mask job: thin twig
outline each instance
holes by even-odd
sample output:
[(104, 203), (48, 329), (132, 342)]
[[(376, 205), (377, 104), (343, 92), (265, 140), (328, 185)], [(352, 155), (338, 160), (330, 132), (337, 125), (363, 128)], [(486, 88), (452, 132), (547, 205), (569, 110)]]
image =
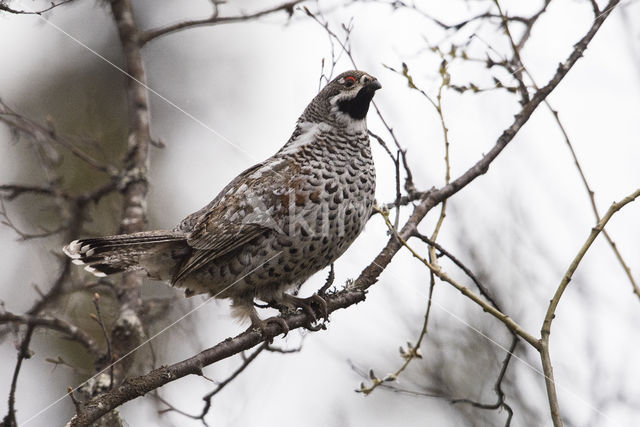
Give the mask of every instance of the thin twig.
[(199, 418), (204, 419), (205, 416), (209, 411), (211, 407), (211, 399), (222, 390), (239, 375), (265, 350), (269, 347), (269, 342), (265, 342), (260, 346), (250, 355), (244, 359), (242, 364), (228, 377), (223, 381), (218, 384), (215, 389), (205, 395), (202, 399), (205, 401), (205, 405)]
[(524, 68), (523, 62), (520, 56), (520, 49), (517, 45), (513, 37), (509, 28), (509, 20), (502, 10), (499, 0), (493, 0), (496, 7), (502, 20), (502, 27), (512, 48), (513, 56), (510, 62), (512, 65), (509, 70), (512, 76), (517, 80), (522, 98), (522, 103), (525, 104), (529, 102), (529, 94), (526, 86), (522, 78), (522, 72)]
[(406, 348), (400, 346), (400, 354), (405, 359), (403, 364), (397, 370), (391, 374), (386, 375), (383, 379), (378, 378), (372, 369), (369, 372), (369, 379), (373, 382), (368, 386), (361, 382), (360, 388), (355, 391), (361, 393), (368, 395), (377, 388), (390, 382), (396, 381), (401, 374), (405, 371), (412, 361), (416, 359), (422, 359), (422, 354), (420, 350), (423, 341), (428, 331), (428, 325), (432, 304), (433, 293), (435, 286), (435, 281), (431, 280), (429, 288), (426, 308), (421, 329), (415, 344), (407, 343)]
[(502, 387), (502, 383), (504, 379), (510, 362), (519, 340), (514, 334), (511, 345), (503, 361), (500, 372), (494, 386), (497, 397), (497, 401), (492, 404), (486, 404), (465, 398), (463, 399), (454, 399), (451, 403), (456, 404), (461, 403), (465, 403), (477, 408), (491, 410), (495, 410), (501, 408), (505, 410), (508, 415), (505, 423), (505, 427), (510, 427), (513, 415), (513, 410), (510, 405), (506, 403), (506, 397)]
[(563, 423), (560, 412), (549, 351), (549, 339), (553, 320), (555, 316), (556, 309), (561, 299), (563, 294), (570, 282), (574, 273), (584, 256), (590, 248), (596, 238), (602, 231), (607, 223), (613, 215), (626, 205), (632, 202), (640, 196), (640, 188), (617, 203), (613, 203), (601, 220), (592, 230), (587, 239), (574, 258), (562, 279), (550, 303), (544, 319), (541, 331), (540, 351), (548, 398), (551, 410), (551, 416), (555, 427), (561, 427)]
[[(233, 338), (227, 339), (187, 359), (168, 366), (162, 366), (149, 372), (145, 375), (128, 378), (116, 387), (91, 399), (85, 404), (82, 412), (75, 415), (71, 421), (71, 426), (87, 426), (102, 416), (124, 403), (187, 375), (201, 375), (202, 368), (251, 348), (270, 339), (282, 332), (281, 325), (274, 323), (269, 323), (265, 328), (264, 333), (251, 328)], [(365, 299), (365, 292), (356, 290), (345, 290), (338, 293), (325, 296), (328, 313), (353, 305)], [(298, 312), (283, 318), (287, 324), (289, 331), (300, 328), (305, 328), (312, 319), (308, 313)]]
[(523, 338), (537, 350), (540, 346), (539, 340), (535, 338), (527, 332), (511, 318), (483, 300), (472, 292), (466, 287), (460, 284), (452, 278), (438, 265), (433, 265), (426, 259), (417, 253), (393, 227), (388, 218), (388, 215), (382, 214), (388, 228), (400, 242), (400, 244), (408, 249), (414, 257), (420, 261), (440, 279), (450, 284), (468, 298), (481, 307), (486, 312), (490, 314), (503, 323), (509, 330)]
[[(551, 112), (557, 124), (563, 135), (565, 141), (569, 149), (575, 165), (585, 188), (587, 192), (594, 215), (595, 215), (596, 223), (600, 221), (601, 219), (595, 200), (595, 193), (589, 184), (579, 161), (576, 153), (570, 140), (567, 132), (560, 120), (557, 110), (553, 109), (549, 102), (545, 100), (545, 104)], [(615, 242), (605, 228), (601, 231), (607, 241), (628, 278), (632, 287), (633, 293), (640, 299), (640, 289), (632, 273), (630, 268), (624, 259)]]
[(461, 261), (455, 256), (439, 244), (426, 236), (416, 231), (412, 237), (418, 238), (428, 245), (432, 246), (449, 259), (457, 266), (471, 279), (478, 289), (481, 295), (485, 297), (495, 308), (501, 311), (502, 310), (486, 286), (484, 286), (473, 272)]
[(56, 189), (49, 187), (31, 185), (15, 184), (7, 184), (3, 185), (0, 185), (0, 192), (7, 193), (1, 197), (8, 201), (11, 201), (20, 196), (28, 194), (43, 195), (55, 197), (62, 197), (66, 199), (71, 199), (71, 196), (65, 193), (61, 193)]
[(156, 29), (147, 31), (141, 34), (139, 39), (140, 47), (150, 41), (171, 33), (188, 28), (192, 28), (200, 26), (210, 26), (231, 23), (242, 22), (252, 20), (281, 11), (285, 11), (289, 16), (293, 16), (294, 7), (305, 0), (293, 0), (279, 5), (256, 12), (234, 16), (218, 16), (217, 7), (211, 17), (203, 19), (184, 21)]
[(107, 345), (107, 362), (109, 365), (109, 371), (110, 378), (109, 389), (113, 388), (114, 380), (114, 368), (111, 341), (101, 313), (100, 306), (100, 295), (95, 292), (92, 300), (96, 311), (96, 316), (91, 316), (100, 326)]
[[(607, 17), (610, 13), (602, 13), (592, 24), (585, 34), (574, 46), (572, 51), (565, 61), (560, 63), (555, 73), (545, 86), (536, 91), (528, 104), (524, 105), (510, 126), (504, 130), (492, 148), (473, 166), (449, 184), (439, 189), (426, 192), (403, 227), (398, 233), (402, 238), (407, 239), (413, 234), (418, 224), (432, 208), (445, 199), (452, 196), (478, 177), (487, 172), (491, 164), (511, 141), (537, 108), (558, 85), (581, 57)], [(355, 288), (364, 290), (376, 282), (381, 273), (391, 261), (402, 245), (397, 239), (393, 236), (374, 260), (360, 275), (355, 283)], [(606, 10), (611, 11), (620, 0), (611, 0), (610, 5)]]
[(15, 415), (16, 410), (15, 407), (15, 396), (19, 374), (24, 360), (28, 359), (32, 356), (29, 346), (35, 329), (35, 325), (27, 325), (27, 328), (19, 346), (16, 365), (14, 369), (10, 389), (8, 401), (8, 410), (7, 414), (4, 418), (2, 424), (11, 427), (16, 427), (18, 424)]
[(41, 10), (35, 11), (30, 11), (13, 9), (6, 5), (5, 1), (0, 1), (0, 10), (11, 13), (16, 14), (35, 14), (39, 15), (58, 7), (71, 2), (74, 0), (62, 0), (57, 3), (51, 2), (49, 7)]
[(95, 169), (108, 174), (114, 174), (116, 169), (110, 165), (104, 165), (80, 149), (71, 141), (57, 134), (51, 123), (44, 125), (19, 114), (13, 110), (6, 104), (0, 100), (0, 122), (4, 122), (8, 126), (28, 136), (38, 143), (44, 143), (61, 146), (78, 158)]
[(24, 241), (27, 240), (39, 238), (49, 237), (58, 233), (64, 230), (64, 226), (59, 226), (58, 228), (51, 230), (46, 230), (42, 232), (38, 233), (25, 232), (18, 227), (9, 216), (6, 207), (4, 203), (4, 199), (0, 196), (0, 224), (4, 225), (8, 227), (14, 231), (19, 237), (19, 239)]
[[(551, 105), (546, 98), (544, 102), (552, 114), (561, 132), (568, 147), (584, 186), (588, 194), (592, 209), (596, 219), (596, 223), (601, 220), (595, 200), (595, 193), (589, 185), (567, 132), (560, 120), (558, 112)], [(514, 62), (517, 66), (520, 73), (524, 72), (528, 77), (537, 91), (538, 87), (533, 77), (520, 59), (519, 48), (514, 41), (512, 36), (508, 28), (507, 19), (500, 7), (498, 0), (493, 0), (496, 5), (503, 20), (503, 25), (508, 38), (510, 41), (514, 54)], [(622, 256), (615, 243), (606, 230), (602, 231), (613, 252), (628, 278), (631, 284), (633, 292), (640, 298), (640, 289), (633, 276), (629, 267)], [(592, 2), (595, 16), (597, 17), (604, 13), (599, 10), (597, 3)], [(545, 1), (543, 8), (538, 14), (543, 13), (549, 2)], [(608, 6), (604, 11), (610, 11), (612, 6)]]
[(34, 328), (39, 327), (50, 329), (63, 333), (68, 339), (79, 343), (93, 356), (98, 357), (102, 355), (99, 347), (93, 338), (83, 330), (68, 322), (59, 318), (48, 316), (37, 316), (26, 314), (20, 315), (5, 311), (0, 312), (0, 324), (5, 324), (10, 323), (27, 325)]
[[(430, 281), (427, 304), (424, 316), (423, 325), (415, 345), (407, 345), (408, 350), (404, 350), (401, 346), (401, 353), (405, 361), (393, 374), (388, 375), (383, 379), (379, 379), (371, 369), (369, 376), (372, 381), (372, 386), (367, 386), (363, 383), (358, 391), (368, 395), (386, 381), (395, 381), (415, 358), (421, 358), (419, 350), (423, 340), (426, 335), (428, 326), (428, 322), (431, 310), (433, 293), (435, 286), (435, 278), (434, 273), (430, 270)], [(425, 93), (421, 91), (425, 97), (429, 100), (439, 114), (443, 130), (443, 137), (445, 145), (445, 184), (449, 184), (450, 180), (450, 173), (449, 150), (448, 130), (445, 124), (444, 117), (442, 111), (442, 92), (444, 88), (448, 86), (450, 79), (444, 64), (440, 69), (442, 78), (437, 97), (435, 102)], [(396, 215), (392, 230), (397, 230), (399, 218), (399, 209), (401, 196), (400, 191), (399, 167), (402, 150), (399, 149), (395, 159), (396, 173)], [(436, 239), (445, 217), (447, 200), (443, 200), (442, 206), (440, 215), (432, 235), (432, 240)], [(430, 262), (435, 265), (437, 261), (434, 251), (429, 250), (429, 256)], [(388, 213), (384, 213), (385, 219), (388, 223)], [(407, 69), (404, 63), (403, 67), (407, 76)]]

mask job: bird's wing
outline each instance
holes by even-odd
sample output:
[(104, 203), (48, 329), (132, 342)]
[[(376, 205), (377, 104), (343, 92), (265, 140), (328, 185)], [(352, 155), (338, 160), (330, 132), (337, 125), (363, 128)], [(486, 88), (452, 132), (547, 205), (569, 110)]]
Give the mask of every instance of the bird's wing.
[(270, 229), (257, 225), (249, 224), (238, 227), (234, 225), (230, 224), (223, 226), (218, 226), (214, 235), (206, 235), (195, 237), (188, 239), (189, 244), (194, 250), (188, 258), (183, 263), (171, 282), (175, 283), (183, 278), (187, 275), (199, 269), (211, 261), (235, 250), (250, 242)]
[(288, 184), (279, 163), (274, 165), (266, 162), (246, 170), (232, 181), (198, 218), (188, 235), (187, 242), (194, 251), (185, 261), (173, 278), (174, 283), (202, 267), (209, 262), (241, 247), (267, 232), (281, 232), (276, 217), (278, 212), (274, 211), (274, 189), (281, 188)]

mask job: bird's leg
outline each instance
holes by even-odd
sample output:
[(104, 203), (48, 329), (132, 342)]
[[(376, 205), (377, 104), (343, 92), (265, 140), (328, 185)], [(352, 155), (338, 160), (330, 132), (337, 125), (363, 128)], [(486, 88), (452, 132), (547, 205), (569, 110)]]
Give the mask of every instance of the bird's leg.
[(249, 315), (251, 322), (251, 328), (260, 331), (263, 336), (268, 336), (267, 329), (269, 323), (275, 323), (279, 325), (283, 333), (283, 337), (286, 336), (289, 331), (289, 327), (284, 319), (278, 316), (275, 316), (262, 320), (259, 316), (253, 304), (250, 308)]
[(326, 291), (331, 287), (333, 283), (335, 278), (334, 265), (335, 264), (331, 263), (329, 273), (324, 285), (318, 290), (317, 294), (322, 298), (326, 295)]

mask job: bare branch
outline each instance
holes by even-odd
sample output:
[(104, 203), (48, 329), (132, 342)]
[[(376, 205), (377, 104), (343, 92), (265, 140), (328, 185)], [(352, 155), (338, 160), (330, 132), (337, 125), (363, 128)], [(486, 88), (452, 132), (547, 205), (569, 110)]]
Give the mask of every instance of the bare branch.
[(8, 7), (5, 0), (0, 1), (0, 10), (14, 14), (35, 14), (39, 15), (58, 7), (71, 2), (74, 0), (62, 0), (57, 3), (51, 1), (51, 5), (47, 8), (37, 11), (33, 11), (19, 10)]
[(48, 123), (46, 126), (25, 117), (17, 113), (13, 110), (5, 103), (0, 100), (0, 122), (4, 123), (12, 129), (28, 136), (38, 143), (45, 143), (55, 145), (59, 145), (66, 149), (78, 158), (97, 170), (110, 174), (114, 174), (116, 169), (112, 166), (102, 164), (89, 155), (80, 150), (74, 143), (56, 133), (52, 123)]
[[(427, 333), (428, 323), (431, 310), (433, 293), (436, 284), (434, 271), (430, 271), (430, 282), (428, 298), (422, 328), (415, 345), (407, 345), (408, 349), (404, 350), (401, 346), (401, 353), (405, 361), (400, 368), (383, 379), (377, 378), (371, 370), (370, 378), (373, 382), (371, 386), (361, 385), (359, 392), (369, 394), (377, 387), (387, 381), (395, 381), (415, 358), (421, 358), (419, 351), (421, 344)], [(445, 185), (450, 183), (450, 165), (448, 129), (445, 123), (442, 106), (442, 94), (444, 89), (449, 86), (450, 78), (444, 59), (440, 68), (441, 81), (435, 101), (428, 95), (413, 84), (412, 79), (408, 74), (408, 67), (403, 63), (403, 74), (407, 79), (411, 88), (420, 91), (436, 110), (439, 116), (443, 132), (443, 138), (445, 149)], [(393, 226), (388, 220), (388, 213), (382, 213), (392, 233), (397, 230), (399, 218), (399, 209), (401, 197), (400, 190), (400, 156), (403, 151), (398, 149), (398, 154), (395, 160), (396, 172), (396, 216)], [(446, 213), (447, 200), (443, 200), (441, 207), (441, 211), (431, 238), (432, 240), (436, 239), (443, 224)], [(438, 260), (435, 253), (430, 247), (429, 254), (430, 264), (436, 265)], [(405, 166), (408, 175), (405, 187), (410, 189), (412, 185), (411, 174), (405, 161)], [(388, 131), (393, 135), (393, 130), (387, 126)], [(382, 118), (379, 109), (377, 114)]]
[[(452, 196), (478, 177), (487, 172), (491, 164), (514, 137), (536, 109), (557, 86), (580, 58), (610, 12), (620, 0), (612, 0), (607, 8), (608, 12), (602, 14), (595, 19), (590, 28), (580, 41), (575, 44), (572, 52), (566, 60), (558, 66), (555, 74), (545, 86), (536, 91), (530, 102), (526, 104), (516, 116), (512, 124), (501, 134), (493, 148), (482, 157), (475, 165), (449, 184), (437, 190), (427, 192), (416, 207), (403, 228), (398, 232), (399, 236), (406, 240), (415, 232), (417, 225), (432, 208), (447, 198)], [(356, 281), (356, 288), (365, 290), (377, 281), (379, 275), (391, 261), (402, 245), (398, 239), (392, 238), (369, 266), (364, 270)]]
[[(569, 149), (575, 165), (578, 172), (589, 197), (590, 203), (595, 216), (596, 222), (600, 222), (601, 219), (600, 214), (595, 201), (595, 193), (589, 184), (567, 132), (564, 127), (559, 117), (558, 111), (552, 108), (548, 101), (545, 101), (545, 103), (552, 114), (560, 130)], [(640, 298), (640, 288), (636, 282), (627, 263), (625, 261), (616, 244), (605, 228), (602, 232), (613, 251), (617, 259), (631, 283), (632, 289), (635, 295)]]
[(602, 219), (592, 230), (586, 241), (580, 249), (570, 265), (555, 293), (551, 301), (544, 319), (541, 331), (541, 355), (544, 374), (554, 427), (561, 427), (563, 423), (560, 413), (550, 357), (549, 350), (549, 340), (552, 322), (555, 317), (555, 312), (560, 300), (581, 260), (589, 249), (596, 238), (602, 231), (607, 223), (616, 212), (626, 205), (632, 202), (640, 196), (640, 188), (617, 203), (613, 203)]
[(507, 17), (503, 12), (500, 5), (499, 0), (493, 0), (497, 8), (502, 21), (502, 27), (506, 34), (512, 48), (513, 56), (510, 62), (512, 67), (508, 67), (510, 74), (514, 76), (518, 83), (523, 104), (529, 102), (529, 94), (522, 77), (523, 73), (524, 65), (520, 56), (520, 50), (511, 34), (509, 27), (509, 21)]
[(0, 313), (0, 324), (10, 323), (27, 325), (34, 328), (41, 327), (57, 331), (63, 333), (69, 340), (80, 343), (92, 356), (101, 357), (103, 353), (93, 338), (82, 329), (66, 321), (56, 317), (48, 316), (19, 315), (5, 311)]
[(305, 0), (293, 0), (274, 7), (251, 13), (234, 16), (219, 16), (217, 6), (215, 6), (213, 15), (208, 18), (196, 20), (185, 21), (160, 28), (148, 31), (140, 35), (139, 42), (141, 46), (152, 40), (156, 39), (162, 36), (188, 28), (192, 28), (202, 26), (210, 26), (231, 23), (242, 22), (252, 20), (281, 11), (285, 11), (289, 16), (293, 16), (294, 7)]
[(419, 260), (432, 272), (440, 279), (450, 284), (464, 295), (481, 307), (486, 312), (490, 314), (500, 321), (511, 331), (524, 339), (535, 348), (539, 350), (540, 342), (527, 332), (510, 317), (491, 305), (484, 301), (464, 286), (445, 273), (439, 265), (435, 265), (420, 255), (408, 244), (406, 240), (399, 235), (390, 222), (387, 215), (383, 215), (386, 223), (390, 230), (401, 244), (409, 250), (413, 256)]
[(505, 422), (505, 427), (509, 427), (513, 416), (513, 411), (509, 404), (506, 403), (506, 397), (502, 388), (502, 384), (510, 362), (514, 353), (519, 340), (514, 334), (512, 343), (503, 361), (501, 369), (494, 386), (497, 397), (497, 401), (492, 404), (485, 404), (468, 399), (455, 399), (451, 402), (455, 404), (460, 403), (467, 403), (477, 408), (490, 410), (503, 409), (507, 412), (508, 416)]
[(419, 239), (438, 250), (440, 253), (448, 258), (466, 274), (474, 283), (480, 292), (480, 294), (486, 298), (495, 308), (501, 311), (502, 310), (491, 294), (486, 286), (482, 284), (473, 272), (460, 260), (436, 242), (418, 232), (417, 232), (412, 236)]
[[(265, 328), (265, 336), (256, 330), (250, 329), (233, 338), (226, 339), (215, 346), (203, 351), (192, 357), (172, 365), (160, 367), (142, 376), (128, 378), (112, 390), (99, 395), (87, 402), (82, 411), (74, 416), (71, 421), (71, 426), (87, 426), (113, 409), (126, 402), (141, 396), (168, 383), (188, 375), (201, 375), (202, 368), (216, 362), (249, 349), (283, 332), (280, 325), (276, 323), (269, 323)], [(365, 292), (357, 290), (346, 290), (326, 297), (328, 313), (348, 307), (365, 299)], [(297, 313), (284, 318), (289, 330), (303, 328), (314, 320), (308, 313)]]
[[(601, 220), (595, 200), (595, 194), (589, 185), (567, 132), (560, 120), (558, 113), (545, 98), (545, 104), (551, 112), (560, 130), (569, 149), (581, 179), (589, 196), (591, 206), (597, 222)], [(506, 61), (501, 65), (508, 69), (510, 68), (505, 63), (510, 62), (517, 66), (519, 70), (517, 76), (519, 82), (522, 90), (522, 72), (526, 73), (536, 89), (539, 89), (532, 76), (524, 65), (520, 58), (519, 49), (520, 44), (516, 45), (508, 28), (507, 18), (503, 13), (500, 7), (498, 0), (493, 0), (497, 7), (502, 18), (505, 31), (510, 42), (514, 53), (514, 58), (510, 61)], [(603, 233), (630, 282), (634, 293), (640, 298), (640, 288), (637, 284), (633, 276), (629, 267), (622, 256), (615, 243), (607, 231), (603, 229)], [(545, 11), (550, 1), (545, 1), (543, 8), (533, 17), (531, 24), (528, 28), (528, 31), (539, 15)], [(594, 10), (594, 14), (597, 18), (601, 13), (596, 2), (592, 0), (592, 6)], [(608, 6), (605, 11), (609, 13), (612, 6)]]
[(55, 197), (62, 197), (69, 200), (72, 197), (65, 193), (61, 193), (56, 189), (49, 187), (15, 184), (6, 184), (4, 185), (0, 185), (0, 193), (6, 193), (2, 196), (6, 201), (11, 201), (20, 196), (28, 194), (43, 195)]
[(17, 427), (17, 421), (15, 415), (15, 396), (19, 374), (24, 360), (29, 359), (32, 355), (29, 347), (35, 327), (35, 325), (27, 325), (27, 329), (18, 349), (17, 361), (14, 370), (10, 388), (8, 403), (8, 410), (7, 414), (4, 418), (2, 424), (3, 426), (12, 427)]
[(112, 349), (111, 341), (101, 313), (100, 306), (100, 296), (98, 293), (94, 293), (93, 299), (93, 303), (96, 310), (96, 316), (91, 316), (100, 326), (107, 345), (107, 362), (109, 365), (109, 373), (110, 379), (109, 384), (109, 388), (112, 388), (114, 383), (114, 369)]
[[(513, 416), (513, 410), (510, 405), (506, 402), (506, 396), (502, 388), (502, 384), (505, 378), (507, 370), (512, 359), (519, 339), (514, 334), (512, 342), (502, 363), (500, 371), (493, 386), (497, 396), (497, 401), (494, 403), (483, 403), (467, 398), (455, 398), (442, 391), (436, 390), (423, 391), (406, 389), (398, 386), (394, 374), (388, 375), (383, 379), (374, 378), (374, 384), (376, 387), (392, 391), (392, 392), (406, 394), (414, 396), (433, 398), (446, 400), (452, 404), (467, 404), (480, 409), (491, 410), (504, 409), (507, 413), (507, 418), (505, 421), (505, 427), (509, 427)], [(349, 361), (350, 367), (362, 377), (370, 378), (375, 375), (371, 370), (367, 373), (353, 364), (353, 362)], [(355, 392), (363, 392), (368, 395), (368, 389), (362, 384), (360, 389)], [(404, 352), (402, 357), (408, 357), (408, 353)]]
[[(129, 178), (121, 189), (123, 200), (120, 228), (120, 233), (130, 233), (142, 231), (146, 223), (146, 199), (148, 188), (147, 178), (151, 140), (149, 103), (147, 89), (147, 78), (142, 58), (139, 30), (133, 16), (133, 8), (131, 0), (113, 0), (110, 5), (124, 54), (127, 74), (126, 85), (126, 93), (128, 104), (128, 150), (125, 160), (125, 176)], [(140, 318), (144, 309), (141, 296), (142, 277), (135, 272), (126, 272), (117, 287), (118, 316), (112, 331), (113, 359), (118, 360), (142, 342), (144, 332)], [(114, 375), (116, 384), (126, 377), (127, 372), (133, 361), (129, 358), (115, 367)]]
[(505, 16), (501, 14), (496, 14), (489, 11), (473, 16), (460, 22), (449, 24), (430, 15), (419, 8), (414, 3), (410, 3), (400, 0), (392, 0), (388, 2), (380, 0), (352, 0), (353, 3), (375, 3), (388, 4), (392, 9), (396, 10), (402, 8), (412, 10), (421, 16), (431, 21), (445, 30), (453, 30), (457, 31), (470, 24), (477, 21), (494, 20), (499, 20), (503, 23), (505, 18), (509, 22), (521, 24), (524, 26), (523, 36), (517, 44), (518, 49), (522, 48), (530, 36), (532, 28), (541, 15), (546, 11), (548, 6), (552, 0), (545, 0), (541, 9), (530, 17), (518, 16)]
[(8, 213), (6, 207), (4, 203), (4, 199), (0, 198), (0, 224), (4, 225), (8, 227), (14, 231), (18, 235), (21, 240), (26, 240), (38, 238), (48, 237), (58, 233), (65, 228), (61, 226), (56, 229), (52, 230), (47, 230), (42, 227), (43, 231), (36, 233), (30, 232), (26, 232), (22, 230), (13, 222)]
[(435, 286), (435, 282), (432, 278), (429, 288), (426, 310), (423, 319), (422, 327), (415, 344), (407, 343), (405, 348), (400, 346), (400, 354), (405, 361), (397, 370), (381, 379), (377, 377), (372, 368), (369, 372), (368, 378), (373, 382), (369, 387), (365, 383), (361, 383), (360, 388), (355, 391), (361, 393), (368, 395), (377, 388), (388, 384), (388, 383), (397, 381), (398, 377), (406, 370), (411, 362), (417, 359), (422, 359), (422, 355), (420, 350), (422, 343), (428, 331), (428, 326), (432, 305), (433, 293)]

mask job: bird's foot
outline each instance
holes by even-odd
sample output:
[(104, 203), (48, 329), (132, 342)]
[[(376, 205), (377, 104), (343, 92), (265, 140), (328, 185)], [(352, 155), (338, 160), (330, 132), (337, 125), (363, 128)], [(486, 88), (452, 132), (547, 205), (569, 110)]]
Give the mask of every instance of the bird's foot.
[[(318, 322), (318, 319), (328, 320), (328, 310), (327, 303), (324, 298), (315, 293), (311, 296), (306, 298), (301, 298), (290, 295), (286, 295), (286, 300), (304, 311), (307, 315), (311, 317), (311, 321), (306, 326), (309, 330), (316, 331), (324, 328), (323, 324), (313, 326), (313, 324)], [(313, 309), (314, 307), (318, 310), (317, 311)]]
[(289, 328), (286, 322), (282, 317), (276, 316), (270, 317), (263, 320), (258, 317), (257, 313), (250, 316), (251, 320), (251, 328), (256, 330), (260, 332), (263, 336), (272, 338), (279, 334), (268, 333), (268, 327), (270, 323), (274, 323), (278, 325), (282, 332), (284, 337), (288, 334)]

